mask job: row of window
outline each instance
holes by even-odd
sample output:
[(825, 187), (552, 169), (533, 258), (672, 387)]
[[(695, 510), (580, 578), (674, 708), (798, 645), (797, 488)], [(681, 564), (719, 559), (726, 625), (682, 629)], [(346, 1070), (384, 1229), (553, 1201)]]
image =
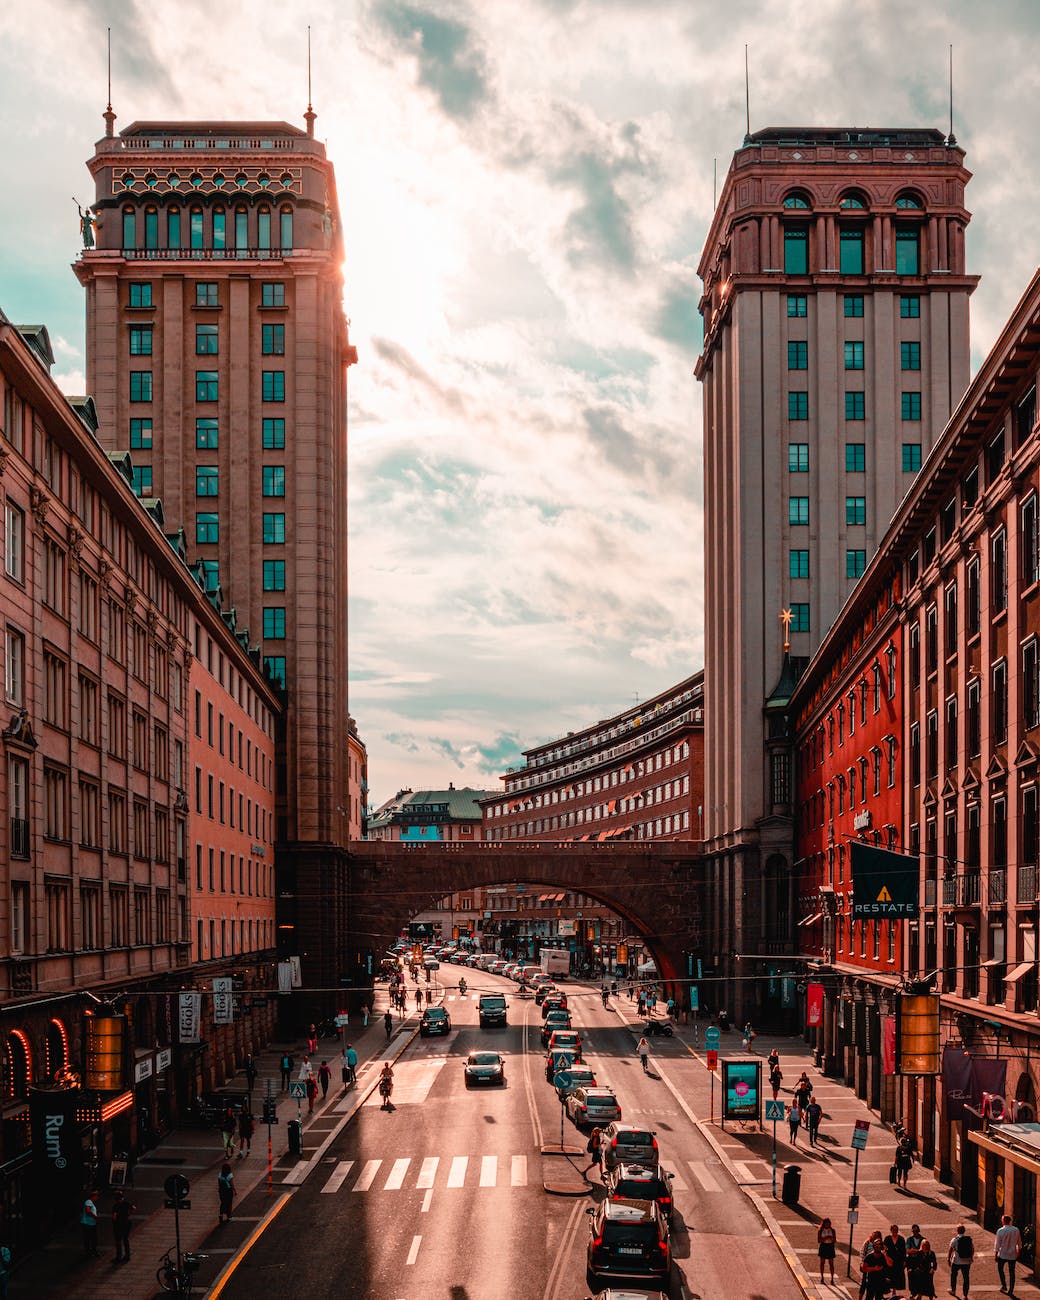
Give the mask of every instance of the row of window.
[[(787, 344), (787, 371), (797, 371), (808, 370), (808, 340), (789, 340)], [(844, 370), (849, 371), (863, 370), (865, 366), (865, 344), (861, 341), (846, 341), (843, 346)], [(900, 368), (904, 371), (919, 371), (921, 367), (921, 344), (916, 341), (901, 341), (900, 346)]]
[[(842, 195), (839, 202), (839, 209), (847, 211), (866, 211), (870, 208), (867, 196), (860, 190), (849, 190)], [(807, 190), (796, 189), (789, 192), (783, 199), (782, 206), (789, 210), (810, 210), (815, 206)], [(895, 203), (896, 210), (922, 210), (924, 206), (920, 195), (911, 190), (905, 190), (898, 194)]]
[[(285, 496), (285, 465), (262, 466), (261, 473), (261, 496), (268, 498), (280, 498)], [(196, 465), (196, 497), (217, 497), (219, 493), (219, 467), (211, 465)], [(139, 463), (133, 467), (133, 487), (138, 496), (147, 497), (152, 495), (154, 487), (153, 466)]]
[[(789, 496), (789, 526), (808, 526), (810, 522), (810, 498), (806, 496)], [(845, 522), (847, 526), (864, 526), (866, 522), (866, 498), (862, 496), (845, 496)]]
[[(46, 934), (40, 934), (41, 947), (33, 933), (30, 884), (12, 881), (11, 916), (11, 950), (16, 956), (43, 951), (52, 953), (162, 944), (171, 942), (171, 896), (168, 890), (110, 884), (107, 916), (103, 916), (103, 886), (100, 882), (79, 884), (78, 926), (74, 926), (72, 883), (49, 879), (44, 885), (45, 909), (40, 919)], [(186, 937), (186, 898), (180, 900), (179, 934)]]
[[(810, 575), (810, 551), (806, 549), (790, 549), (789, 554), (789, 577), (793, 579), (808, 579)], [(859, 548), (847, 548), (845, 553), (846, 563), (846, 578), (857, 579), (862, 576), (866, 566), (866, 550)], [(797, 630), (809, 630), (806, 628)]]
[[(843, 314), (845, 318), (855, 319), (864, 317), (864, 294), (843, 294)], [(805, 318), (808, 314), (808, 296), (804, 294), (787, 294), (787, 316), (791, 318)], [(904, 319), (920, 319), (920, 295), (899, 295), (900, 317)]]
[(869, 754), (862, 754), (843, 772), (837, 774), (807, 800), (805, 807), (805, 820), (808, 830), (817, 829), (832, 822), (835, 816), (854, 811), (858, 801), (861, 807), (865, 807), (871, 795), (878, 798), (882, 792), (883, 777), (887, 771), (887, 789), (895, 788), (897, 771), (896, 758), (897, 751), (894, 736), (885, 740), (887, 757), (877, 745), (871, 747)]
[[(261, 327), (261, 352), (265, 355), (285, 355), (285, 325), (280, 323), (264, 323)], [(148, 325), (132, 325), (129, 330), (129, 352), (132, 357), (153, 355), (154, 326)], [(219, 339), (218, 326), (214, 324), (195, 324), (195, 355), (219, 355)]]
[[(129, 283), (128, 307), (135, 309), (147, 309), (154, 308), (153, 285), (151, 281), (140, 280)], [(221, 305), (219, 298), (219, 283), (211, 281), (196, 281), (195, 286), (195, 306), (203, 308), (217, 308)], [(261, 306), (266, 308), (285, 307), (285, 282), (266, 281), (261, 283)]]
[[(810, 443), (789, 443), (788, 469), (790, 473), (808, 473), (810, 466)], [(849, 473), (866, 473), (866, 443), (850, 442), (845, 444), (845, 470)], [(922, 455), (921, 443), (903, 443), (901, 461), (903, 472), (915, 472), (920, 468)]]
[(886, 667), (877, 659), (871, 667), (869, 684), (865, 675), (848, 688), (846, 696), (848, 709), (843, 699), (828, 714), (825, 720), (807, 742), (808, 770), (813, 770), (823, 763), (827, 750), (832, 756), (835, 751), (835, 736), (839, 747), (845, 744), (847, 717), (849, 739), (855, 735), (858, 709), (860, 726), (866, 726), (868, 713), (868, 697), (872, 694), (873, 715), (881, 713), (883, 698), (895, 699), (897, 655), (894, 645), (889, 645), (885, 652)]
[(272, 897), (274, 889), (274, 866), (241, 854), (237, 855), (237, 889), (236, 884), (236, 855), (220, 849), (218, 857), (213, 847), (208, 847), (208, 882), (204, 887), (203, 857), (204, 849), (201, 843), (195, 842), (195, 889), (200, 892), (206, 887), (210, 893), (220, 892), (240, 895), (244, 897)]
[[(524, 796), (513, 801), (489, 805), (486, 815), (490, 817), (506, 816), (520, 808), (538, 808), (584, 797), (666, 768), (689, 757), (689, 741), (683, 741), (647, 757), (626, 764), (619, 768), (566, 785)], [(519, 789), (513, 788), (506, 795), (519, 794)]]
[[(688, 809), (678, 813), (625, 827), (623, 833), (616, 835), (617, 840), (650, 840), (664, 836), (690, 830), (690, 814)], [(574, 824), (567, 821), (567, 815), (560, 817), (546, 818), (489, 830), (487, 836), (489, 840), (521, 839), (560, 829), (564, 826)], [(588, 838), (596, 838), (595, 833)]]
[[(273, 772), (266, 755), (259, 745), (254, 746), (250, 737), (245, 734), (241, 727), (236, 728), (232, 720), (216, 710), (212, 701), (207, 701), (205, 713), (206, 721), (206, 740), (211, 749), (216, 747), (221, 756), (225, 756), (249, 777), (254, 777), (265, 788), (273, 788)], [(202, 694), (198, 689), (194, 691), (194, 732), (197, 739), (203, 739), (203, 721)]]
[[(219, 919), (219, 944), (216, 918), (203, 919), (199, 917), (196, 922), (196, 961), (211, 960), (243, 953), (248, 953), (274, 947), (274, 920), (245, 918)], [(208, 932), (208, 947), (205, 946), (205, 938)]]
[[(186, 211), (172, 206), (165, 209), (165, 222), (161, 222), (158, 207), (146, 207), (142, 212), (129, 204), (122, 209), (122, 250), (190, 249), (194, 250), (209, 249), (216, 253), (233, 248), (236, 252), (249, 249), (272, 250), (272, 235), (277, 235), (279, 249), (293, 249), (293, 208), (285, 205), (275, 213), (268, 207), (260, 207), (253, 213), (245, 206), (236, 207), (231, 213), (220, 207), (209, 210), (196, 206)], [(165, 241), (160, 245), (160, 229), (164, 231)]]
[[(201, 512), (196, 514), (196, 543), (201, 544), (219, 543), (219, 514), (215, 513)], [(264, 544), (281, 544), (285, 542), (285, 513), (264, 513), (262, 517), (262, 536)], [(275, 565), (279, 565), (283, 583), (280, 587), (265, 587), (265, 590), (284, 590), (284, 562), (270, 561), (273, 574)]]
[[(130, 370), (129, 375), (129, 400), (134, 403), (146, 403), (153, 401), (153, 372), (149, 370)], [(285, 372), (281, 370), (266, 371), (262, 372), (261, 397), (264, 402), (285, 402)], [(195, 401), (202, 403), (219, 401), (219, 373), (211, 371), (196, 371), (195, 386)]]
[[(206, 777), (207, 798), (205, 808), (206, 814), (210, 819), (266, 842), (273, 827), (266, 808), (250, 799), (241, 791), (236, 792), (235, 788), (215, 779), (211, 772)], [(194, 772), (195, 788), (195, 810), (198, 815), (203, 815), (203, 771), (197, 764)]]
[[(783, 237), (784, 251), (784, 272), (788, 275), (809, 275), (811, 230), (808, 226), (789, 224), (784, 227)], [(909, 226), (897, 226), (895, 230), (895, 274), (902, 276), (920, 275), (921, 255), (920, 226)], [(841, 231), (840, 241), (841, 269), (844, 274), (857, 275), (866, 274), (864, 251), (864, 232), (861, 227)]]

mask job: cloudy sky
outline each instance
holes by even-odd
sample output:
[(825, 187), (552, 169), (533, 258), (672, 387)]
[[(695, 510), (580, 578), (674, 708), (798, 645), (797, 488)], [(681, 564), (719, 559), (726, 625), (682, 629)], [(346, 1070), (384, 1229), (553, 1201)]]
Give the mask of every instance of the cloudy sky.
[(345, 306), (361, 361), (351, 372), (350, 443), (351, 708), (368, 747), (374, 803), (399, 789), (466, 784), (492, 789), (522, 749), (611, 715), (702, 667), (700, 393), (692, 373), (700, 341), (696, 265), (713, 207), (713, 160), (722, 176), (744, 133), (743, 44), (750, 45), (752, 125), (947, 126), (947, 45), (955, 45), (955, 130), (971, 169), (968, 268), (984, 277), (973, 302), (973, 359), (977, 366), (1039, 261), (1040, 185), (1035, 136), (1040, 70), (1040, 5), (1034, 0), (973, 1), (821, 0), (381, 0), (145, 4), (142, 0), (37, 0), (0, 9), (0, 100), (6, 180), (0, 192), (0, 304), (12, 319), (49, 324), (65, 389), (83, 392), (83, 299), (69, 266), (79, 246), (74, 196), (92, 195), (84, 162), (104, 127), (106, 26), (113, 26), (113, 96), (118, 128), (149, 117), (283, 119), (301, 124), (306, 101), (305, 25), (313, 25), (316, 124), (337, 169), (347, 254)]

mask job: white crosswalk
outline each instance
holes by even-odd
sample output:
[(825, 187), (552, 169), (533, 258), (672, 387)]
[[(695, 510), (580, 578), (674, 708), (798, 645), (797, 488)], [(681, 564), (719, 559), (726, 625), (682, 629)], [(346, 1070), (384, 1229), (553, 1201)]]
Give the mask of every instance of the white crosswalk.
[[(431, 1190), (437, 1188), (461, 1189), (468, 1186), (486, 1189), (501, 1187), (521, 1188), (528, 1186), (528, 1159), (526, 1155), (499, 1156), (485, 1155), (481, 1156), (428, 1157), (422, 1158), (402, 1157), (391, 1160), (373, 1159), (363, 1162), (353, 1183), (348, 1183), (348, 1179), (359, 1163), (353, 1160), (344, 1160), (336, 1163), (321, 1190), (323, 1194), (334, 1194), (344, 1188), (351, 1192)], [(674, 1184), (677, 1190), (685, 1189), (686, 1184), (678, 1176)]]

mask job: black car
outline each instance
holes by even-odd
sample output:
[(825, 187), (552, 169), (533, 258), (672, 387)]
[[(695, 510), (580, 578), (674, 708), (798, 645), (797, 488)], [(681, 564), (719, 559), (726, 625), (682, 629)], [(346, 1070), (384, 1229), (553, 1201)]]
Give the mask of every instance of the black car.
[(474, 1051), (469, 1053), (464, 1068), (465, 1087), (484, 1085), (495, 1086), (504, 1086), (506, 1081), (504, 1058), (498, 1052)]
[(666, 1283), (672, 1267), (667, 1223), (653, 1201), (609, 1199), (588, 1210), (590, 1234), (587, 1250), (587, 1275), (590, 1286), (595, 1287), (599, 1279), (626, 1278)]
[(448, 1034), (452, 1028), (450, 1017), (446, 1009), (439, 1007), (429, 1007), (423, 1012), (420, 1023), (420, 1035), (424, 1037), (433, 1034)]
[(607, 1195), (612, 1199), (643, 1200), (655, 1202), (667, 1221), (671, 1226), (673, 1213), (673, 1205), (671, 1179), (672, 1175), (656, 1166), (645, 1166), (637, 1164), (625, 1164), (616, 1166), (606, 1174)]

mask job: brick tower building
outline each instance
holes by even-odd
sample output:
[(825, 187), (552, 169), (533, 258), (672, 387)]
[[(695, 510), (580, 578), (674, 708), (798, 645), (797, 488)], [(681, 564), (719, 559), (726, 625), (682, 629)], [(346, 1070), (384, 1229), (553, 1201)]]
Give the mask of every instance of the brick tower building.
[(314, 114), (308, 107), (306, 131), (282, 122), (141, 122), (115, 134), (112, 109), (89, 165), (95, 184), (96, 246), (86, 247), (74, 270), (87, 292), (87, 373), (109, 451), (131, 453), (139, 495), (162, 498), (168, 527), (184, 526), (190, 556), (201, 568), (209, 591), (262, 648), (266, 668), (286, 691), (287, 711), (277, 808), (279, 898), (291, 900), (278, 925), (282, 953), (303, 955), (306, 983), (327, 987), (346, 971), (343, 854), (348, 839), (347, 522), (346, 371), (354, 359), (342, 306), (342, 243), (333, 166), (313, 134)]
[[(969, 381), (968, 299), (976, 280), (964, 271), (965, 171), (962, 151), (936, 130), (784, 129), (758, 131), (734, 154), (702, 256), (704, 347), (696, 369), (704, 392), (706, 663), (705, 824), (709, 951), (722, 975), (758, 971), (747, 957), (795, 952), (796, 889), (792, 849), (792, 790), (785, 707), (801, 666), (820, 645)], [(732, 990), (735, 1011), (754, 1010), (757, 982), (743, 979)], [(789, 612), (789, 654), (778, 617)]]

